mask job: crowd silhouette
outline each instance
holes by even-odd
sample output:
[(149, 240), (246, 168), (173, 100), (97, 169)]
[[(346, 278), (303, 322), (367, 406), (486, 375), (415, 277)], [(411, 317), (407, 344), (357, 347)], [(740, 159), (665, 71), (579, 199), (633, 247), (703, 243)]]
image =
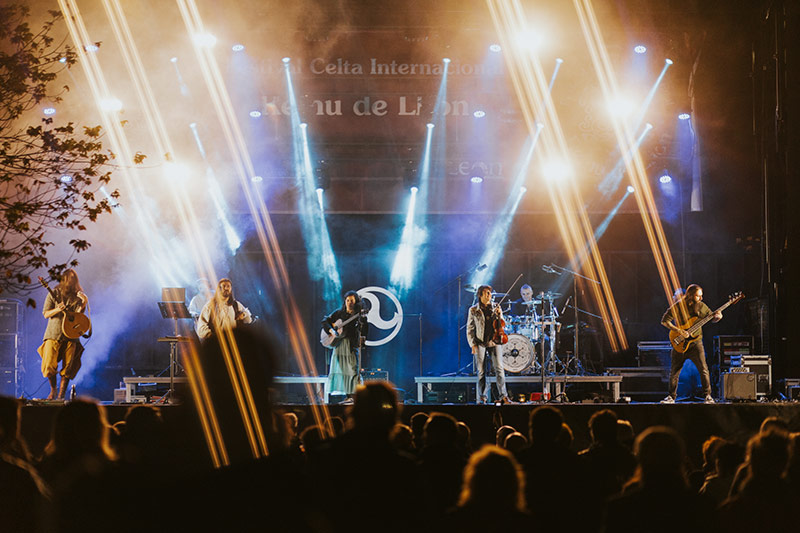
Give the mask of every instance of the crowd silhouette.
[[(62, 406), (54, 420), (51, 440), (41, 453), (31, 454), (20, 435), (20, 401), (0, 397), (0, 510), (4, 531), (276, 531), (345, 532), (372, 529), (387, 531), (468, 531), (659, 532), (663, 531), (716, 532), (791, 531), (800, 494), (800, 435), (783, 420), (769, 417), (746, 443), (722, 435), (709, 438), (703, 447), (703, 466), (691, 469), (682, 436), (669, 426), (634, 427), (609, 408), (597, 412), (589, 419), (590, 447), (574, 451), (572, 432), (558, 408), (547, 405), (531, 408), (527, 427), (497, 426), (495, 443), (473, 451), (469, 425), (435, 409), (405, 418), (393, 387), (385, 382), (370, 382), (358, 388), (345, 420), (334, 416), (329, 427), (319, 427), (273, 405), (267, 395), (257, 397), (262, 421), (268, 433), (270, 455), (255, 460), (235, 449), (238, 440), (233, 437), (230, 466), (213, 468), (191, 402), (170, 409), (169, 423), (155, 406), (131, 406), (124, 421), (109, 426), (103, 405), (83, 397)], [(252, 386), (267, 390), (270, 383), (272, 342), (254, 331), (236, 331), (235, 336)], [(213, 338), (203, 349), (206, 370), (213, 371), (209, 391), (224, 399), (216, 405), (228, 431), (235, 432), (235, 414), (225, 402), (225, 379)]]

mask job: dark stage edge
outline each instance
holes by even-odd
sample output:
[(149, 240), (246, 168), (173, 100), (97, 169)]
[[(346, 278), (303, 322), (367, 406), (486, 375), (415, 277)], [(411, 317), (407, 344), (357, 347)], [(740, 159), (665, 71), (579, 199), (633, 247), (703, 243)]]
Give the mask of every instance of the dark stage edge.
[[(800, 431), (800, 402), (750, 403), (720, 403), (707, 405), (700, 403), (678, 403), (670, 405), (643, 402), (630, 404), (608, 403), (549, 403), (561, 411), (574, 434), (573, 450), (577, 451), (588, 447), (590, 441), (587, 423), (593, 413), (606, 408), (613, 409), (619, 417), (630, 421), (637, 434), (650, 426), (663, 425), (674, 428), (685, 440), (689, 456), (696, 466), (700, 464), (702, 443), (710, 436), (718, 435), (743, 444), (757, 431), (763, 419), (769, 416), (777, 416), (787, 421), (791, 431)], [(445, 412), (468, 424), (472, 431), (472, 441), (474, 449), (485, 443), (494, 443), (495, 424), (500, 423), (510, 425), (527, 435), (528, 418), (531, 411), (542, 404), (532, 403), (503, 405), (445, 404), (415, 404), (404, 404), (400, 417), (401, 422), (408, 424), (411, 416), (418, 412)], [(53, 419), (61, 405), (27, 405), (22, 408), (22, 433), (34, 453), (42, 450), (49, 439)], [(286, 412), (291, 411), (297, 414), (302, 428), (314, 423), (310, 404), (281, 404), (276, 407)], [(130, 405), (104, 405), (109, 424), (123, 419)], [(331, 416), (346, 416), (349, 406), (327, 405)], [(168, 425), (172, 416), (181, 406), (159, 406)]]

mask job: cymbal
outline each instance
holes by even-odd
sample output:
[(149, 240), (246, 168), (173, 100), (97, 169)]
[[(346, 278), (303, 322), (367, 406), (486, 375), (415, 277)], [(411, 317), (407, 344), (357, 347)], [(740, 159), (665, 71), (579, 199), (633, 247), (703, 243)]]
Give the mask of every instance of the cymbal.
[(464, 286), (464, 290), (471, 293), (475, 293), (477, 290), (477, 286), (473, 284), (467, 284)]
[(548, 291), (544, 293), (542, 293), (541, 292), (539, 296), (543, 299), (548, 300), (554, 300), (561, 297), (563, 295), (560, 293)]
[(504, 298), (508, 295), (506, 293), (494, 292), (492, 294), (493, 297), (498, 298)]
[(522, 305), (528, 306), (539, 305), (542, 303), (542, 299), (535, 299), (528, 301), (516, 302)]

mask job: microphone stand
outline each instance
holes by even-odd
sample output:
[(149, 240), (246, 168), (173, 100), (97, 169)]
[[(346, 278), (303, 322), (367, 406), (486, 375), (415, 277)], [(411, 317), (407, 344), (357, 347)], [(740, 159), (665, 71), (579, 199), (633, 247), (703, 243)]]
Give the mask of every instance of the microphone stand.
[[(600, 285), (600, 282), (592, 278), (588, 277), (568, 268), (553, 264), (549, 267), (560, 274), (565, 273), (571, 274), (573, 278), (573, 304), (575, 324), (574, 337), (574, 345), (573, 356), (578, 358), (580, 362), (579, 353), (579, 304), (577, 288), (577, 278), (579, 277), (587, 281)], [(565, 368), (565, 392), (566, 390), (566, 382), (569, 365), (569, 356)]]

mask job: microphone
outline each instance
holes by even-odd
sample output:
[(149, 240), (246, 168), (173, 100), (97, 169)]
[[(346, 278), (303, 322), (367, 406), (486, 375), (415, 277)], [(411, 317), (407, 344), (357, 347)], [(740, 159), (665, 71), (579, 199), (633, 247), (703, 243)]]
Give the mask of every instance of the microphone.
[(483, 263), (484, 264), (480, 264), (476, 267), (476, 271), (482, 271), (489, 267), (488, 266), (487, 264)]
[(570, 295), (564, 305), (560, 313), (562, 315), (563, 315), (568, 306), (570, 301), (572, 297), (572, 295)]

